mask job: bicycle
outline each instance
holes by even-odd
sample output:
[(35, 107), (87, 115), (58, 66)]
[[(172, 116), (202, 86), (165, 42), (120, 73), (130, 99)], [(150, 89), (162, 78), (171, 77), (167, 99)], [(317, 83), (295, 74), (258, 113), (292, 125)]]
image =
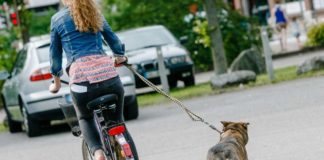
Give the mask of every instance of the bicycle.
[[(136, 149), (134, 144), (125, 126), (125, 122), (116, 122), (112, 119), (117, 119), (114, 114), (116, 107), (117, 95), (113, 94), (109, 94), (97, 98), (89, 102), (88, 102), (87, 106), (89, 110), (93, 111), (93, 113), (96, 125), (99, 132), (100, 138), (102, 142), (105, 155), (108, 160), (138, 160)], [(82, 138), (82, 134), (77, 122), (76, 115), (74, 108), (73, 109), (72, 99), (70, 95), (64, 95), (62, 99), (58, 102), (64, 114), (66, 121), (70, 125), (72, 132), (74, 136)], [(82, 154), (84, 160), (92, 160), (94, 159), (84, 139), (83, 138), (82, 145)], [(62, 83), (67, 84), (69, 83), (62, 80), (61, 81)]]

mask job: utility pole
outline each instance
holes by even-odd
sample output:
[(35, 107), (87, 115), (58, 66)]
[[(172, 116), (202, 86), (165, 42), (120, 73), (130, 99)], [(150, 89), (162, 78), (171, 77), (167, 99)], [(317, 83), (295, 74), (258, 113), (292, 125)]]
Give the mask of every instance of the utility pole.
[(301, 11), (301, 15), (303, 22), (304, 31), (307, 33), (307, 27), (305, 21), (305, 13), (304, 9), (303, 5), (304, 7), (303, 2), (305, 5), (305, 1), (303, 0), (299, 0), (299, 3)]
[(312, 15), (312, 18), (318, 19), (317, 18), (316, 14), (313, 0), (309, 0), (310, 7)]
[(162, 51), (162, 46), (157, 46), (157, 51), (158, 67), (159, 73), (162, 86), (163, 90), (167, 93), (171, 92), (170, 91), (170, 89), (167, 77), (167, 70), (165, 66), (165, 63)]
[(249, 9), (249, 5), (250, 5), (248, 0), (242, 0), (243, 15), (247, 17), (251, 16), (250, 15)]
[(263, 26), (260, 31), (261, 31), (262, 44), (263, 44), (264, 55), (266, 63), (266, 67), (270, 82), (271, 81), (275, 80), (274, 72), (273, 70), (272, 53), (269, 43), (269, 37), (267, 31), (267, 27)]
[(224, 49), (222, 37), (219, 25), (218, 23), (216, 3), (217, 0), (203, 0), (204, 8), (207, 14), (208, 25), (208, 29), (210, 36), (211, 40), (212, 58), (213, 56), (214, 71), (216, 75), (221, 75), (219, 74), (227, 73), (227, 62)]

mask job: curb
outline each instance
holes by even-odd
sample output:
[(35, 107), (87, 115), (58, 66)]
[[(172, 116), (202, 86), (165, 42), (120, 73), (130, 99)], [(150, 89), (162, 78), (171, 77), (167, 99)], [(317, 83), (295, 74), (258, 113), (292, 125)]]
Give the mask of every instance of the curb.
[(272, 56), (273, 59), (278, 59), (287, 57), (294, 56), (298, 54), (307, 54), (312, 53), (316, 51), (320, 51), (323, 50), (324, 52), (324, 46), (319, 46), (315, 47), (306, 47), (300, 50), (295, 51), (287, 52), (282, 53), (273, 55)]

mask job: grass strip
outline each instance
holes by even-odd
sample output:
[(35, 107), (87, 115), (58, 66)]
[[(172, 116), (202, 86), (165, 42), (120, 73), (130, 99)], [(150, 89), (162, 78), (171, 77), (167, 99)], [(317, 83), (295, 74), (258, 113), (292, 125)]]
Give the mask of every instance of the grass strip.
[[(297, 67), (293, 66), (275, 70), (275, 80), (271, 82), (268, 78), (268, 74), (262, 74), (257, 76), (256, 82), (251, 82), (242, 86), (238, 85), (230, 86), (219, 89), (213, 90), (210, 83), (205, 83), (190, 87), (173, 89), (171, 90), (170, 95), (180, 100), (187, 99), (194, 97), (198, 97), (207, 95), (211, 95), (234, 91), (238, 90), (242, 90), (242, 88), (246, 89), (258, 86), (273, 84), (293, 80), (304, 78), (315, 77), (324, 75), (324, 70), (313, 71), (300, 75), (296, 75)], [(138, 98), (139, 106), (142, 107), (169, 102), (172, 102), (161, 95), (157, 93), (150, 93), (146, 94), (137, 96)]]
[(8, 130), (9, 129), (5, 127), (3, 123), (0, 123), (0, 132), (3, 132)]

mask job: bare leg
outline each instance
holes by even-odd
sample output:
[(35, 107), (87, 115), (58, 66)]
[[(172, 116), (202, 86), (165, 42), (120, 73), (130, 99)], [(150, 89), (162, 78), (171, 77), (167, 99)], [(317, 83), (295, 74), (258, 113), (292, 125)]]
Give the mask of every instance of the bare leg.
[(282, 52), (284, 50), (283, 41), (282, 32), (280, 32), (279, 35), (279, 39), (281, 50)]
[(283, 51), (286, 51), (287, 47), (287, 39), (286, 35), (287, 37), (286, 29), (282, 29), (282, 35), (283, 47)]
[(281, 33), (279, 38), (281, 51), (283, 51), (283, 44), (281, 35)]
[(296, 37), (298, 46), (300, 47), (298, 48), (302, 48), (301, 41), (300, 43), (300, 38), (298, 37)]

